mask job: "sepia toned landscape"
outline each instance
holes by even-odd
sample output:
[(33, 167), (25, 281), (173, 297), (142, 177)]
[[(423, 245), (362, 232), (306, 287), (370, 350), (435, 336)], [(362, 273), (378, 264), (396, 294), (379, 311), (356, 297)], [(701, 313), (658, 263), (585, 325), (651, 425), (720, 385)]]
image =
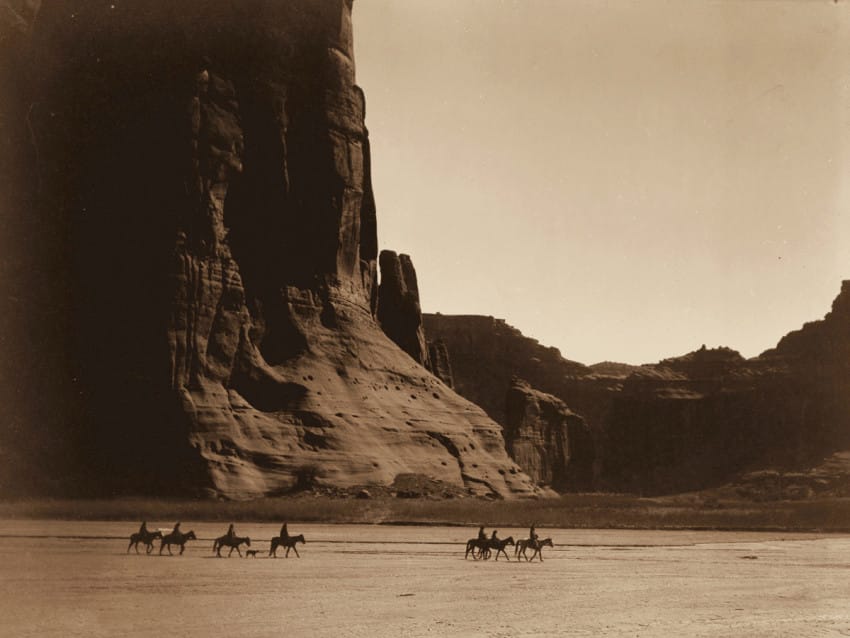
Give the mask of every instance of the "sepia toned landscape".
[[(0, 635), (17, 636), (275, 636), (850, 636), (846, 571), (850, 544), (850, 229), (848, 224), (850, 13), (845, 2), (759, 3), (410, 2), (397, 0), (0, 0), (0, 203), (3, 215), (0, 332)], [(183, 554), (159, 555), (159, 537), (191, 532)], [(280, 531), (299, 553), (272, 560), (268, 547)], [(126, 547), (136, 531), (156, 534), (151, 552)], [(523, 560), (513, 552), (520, 539), (546, 560)], [(217, 557), (220, 539), (244, 545), (228, 558)]]
[[(5, 522), (0, 525), (0, 569), (4, 616), (2, 636), (137, 636), (175, 634), (193, 637), (219, 633), (252, 637), (285, 634), (300, 636), (562, 636), (840, 636), (850, 631), (846, 602), (850, 589), (846, 576), (850, 540), (818, 534), (540, 530), (556, 540), (541, 562), (509, 561), (464, 561), (462, 547), (475, 528), (350, 525), (303, 525), (293, 529), (307, 538), (298, 558), (267, 558), (268, 539), (277, 533), (276, 525), (239, 525), (239, 533), (249, 535), (260, 552), (256, 558), (215, 558), (209, 547), (223, 526), (204, 523), (192, 525), (200, 540), (189, 543), (183, 556), (125, 554), (127, 524), (98, 522)], [(503, 528), (499, 535), (522, 535), (527, 529)]]

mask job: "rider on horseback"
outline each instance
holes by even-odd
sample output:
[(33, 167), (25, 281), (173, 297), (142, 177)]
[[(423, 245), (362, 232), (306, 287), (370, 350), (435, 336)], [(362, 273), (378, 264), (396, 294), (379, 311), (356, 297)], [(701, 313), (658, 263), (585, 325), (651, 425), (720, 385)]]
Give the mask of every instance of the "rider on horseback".
[(180, 531), (180, 527), (181, 523), (178, 521), (174, 526), (172, 533), (181, 533)]
[(138, 532), (140, 536), (146, 536), (148, 533), (145, 520), (141, 524)]
[(232, 540), (235, 536), (235, 528), (233, 523), (231, 523), (227, 531), (226, 536), (228, 540)]
[(284, 522), (281, 528), (280, 532), (280, 536), (282, 539), (286, 539), (290, 537), (289, 536), (287, 528), (287, 524), (288, 523)]
[(529, 531), (529, 539), (532, 546), (536, 548), (538, 539), (538, 536), (535, 530), (535, 526), (536, 525), (532, 524)]
[(486, 540), (486, 535), (483, 524), (479, 527), (478, 536), (478, 541), (482, 541)]

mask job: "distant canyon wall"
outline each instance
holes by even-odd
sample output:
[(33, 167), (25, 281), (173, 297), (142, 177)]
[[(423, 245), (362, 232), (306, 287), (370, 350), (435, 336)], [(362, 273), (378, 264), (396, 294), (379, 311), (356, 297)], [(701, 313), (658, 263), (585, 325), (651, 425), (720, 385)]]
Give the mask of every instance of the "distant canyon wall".
[(597, 442), (588, 463), (599, 463), (593, 482), (594, 488), (643, 493), (668, 493), (716, 486), (745, 471), (768, 467), (788, 469), (810, 467), (832, 453), (850, 448), (850, 282), (844, 282), (829, 314), (785, 336), (776, 347), (749, 361), (728, 348), (700, 349), (683, 356), (640, 367), (609, 362), (588, 367), (563, 359), (557, 351), (541, 346), (503, 322), (490, 317), (425, 315), (424, 322), (427, 337), (442, 340), (447, 346), (458, 391), (480, 405), (506, 428), (512, 427), (508, 407), (513, 375), (527, 380), (532, 388), (553, 395), (591, 427)]

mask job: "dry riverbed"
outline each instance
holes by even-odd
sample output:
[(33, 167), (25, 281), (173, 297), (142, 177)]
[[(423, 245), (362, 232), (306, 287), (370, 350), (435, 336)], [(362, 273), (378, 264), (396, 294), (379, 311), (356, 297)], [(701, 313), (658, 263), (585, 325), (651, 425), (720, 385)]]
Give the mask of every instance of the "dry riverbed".
[[(389, 636), (706, 636), (751, 637), (850, 636), (850, 536), (739, 532), (676, 532), (539, 529), (541, 537), (552, 536), (555, 548), (546, 548), (543, 563), (505, 562), (464, 560), (464, 542), (478, 530), (453, 527), (289, 524), (290, 534), (304, 533), (308, 544), (297, 546), (302, 558), (266, 558), (270, 538), (278, 533), (279, 525), (240, 523), (236, 532), (252, 537), (258, 558), (213, 558), (212, 539), (226, 531), (226, 524), (183, 521), (182, 530), (194, 529), (198, 537), (181, 557), (126, 554), (127, 538), (138, 526), (125, 522), (0, 520), (0, 636), (241, 636)], [(499, 529), (499, 536), (524, 537), (526, 529)], [(148, 521), (149, 528), (168, 527), (173, 521)]]

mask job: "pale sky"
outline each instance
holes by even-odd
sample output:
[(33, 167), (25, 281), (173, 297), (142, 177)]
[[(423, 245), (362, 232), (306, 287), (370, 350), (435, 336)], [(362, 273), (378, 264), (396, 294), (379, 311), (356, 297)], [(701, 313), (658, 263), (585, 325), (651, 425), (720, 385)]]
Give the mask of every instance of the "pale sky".
[(706, 346), (727, 345), (751, 357), (774, 345), (782, 335), (826, 314), (850, 269), (850, 5), (843, 0), (756, 1), (394, 0), (355, 0), (354, 31), (358, 84), (365, 89), (380, 247), (410, 254), (417, 270), (423, 309), (427, 312), (494, 315), (577, 361), (651, 362)]

